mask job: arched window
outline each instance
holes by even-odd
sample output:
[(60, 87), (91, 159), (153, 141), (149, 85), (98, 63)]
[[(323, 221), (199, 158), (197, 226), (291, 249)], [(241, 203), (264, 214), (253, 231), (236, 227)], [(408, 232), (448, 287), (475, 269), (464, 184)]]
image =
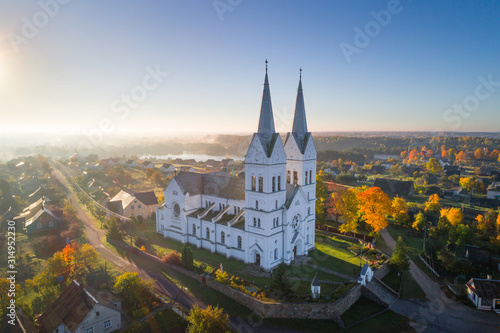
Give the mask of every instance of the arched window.
[(206, 231), (206, 239), (210, 239), (210, 230), (207, 226)]
[(278, 202), (276, 199), (275, 204), (275, 209), (278, 209)]
[(196, 226), (194, 223), (192, 226), (192, 233), (195, 237), (196, 233)]
[(256, 191), (256, 177), (254, 176), (252, 176), (252, 182), (251, 187), (252, 185), (252, 191)]
[(279, 249), (275, 248), (274, 253), (274, 258), (275, 260), (278, 259), (278, 250)]
[(308, 207), (308, 215), (312, 214), (311, 213), (311, 207)]
[(298, 182), (298, 175), (297, 171), (294, 171), (293, 174), (293, 183), (295, 186)]
[(309, 235), (307, 235), (306, 238), (306, 244), (309, 244)]
[(276, 226), (279, 226), (279, 218), (280, 217), (276, 218)]
[(259, 192), (263, 192), (263, 186), (264, 182), (263, 181), (263, 177), (259, 177)]
[(225, 244), (225, 234), (223, 230), (221, 233), (221, 243), (224, 244)]
[(261, 225), (261, 221), (259, 217), (258, 219), (258, 226), (260, 229)]
[(286, 180), (289, 185), (291, 182), (291, 171), (289, 170), (287, 170), (287, 176)]
[(276, 178), (274, 175), (272, 178), (272, 192), (275, 192), (276, 190)]
[(277, 181), (277, 188), (279, 192), (281, 189), (281, 177), (279, 174)]
[(312, 170), (310, 170), (309, 173), (309, 179), (310, 183), (313, 183), (312, 174)]
[(305, 171), (305, 185), (309, 184), (308, 183), (308, 171)]
[(253, 220), (253, 224), (255, 228), (257, 225), (257, 220), (254, 216)]
[(242, 237), (240, 236), (238, 236), (237, 242), (237, 246), (240, 250), (242, 247)]
[(257, 199), (256, 201), (256, 204), (255, 205), (257, 211), (259, 208), (259, 203)]

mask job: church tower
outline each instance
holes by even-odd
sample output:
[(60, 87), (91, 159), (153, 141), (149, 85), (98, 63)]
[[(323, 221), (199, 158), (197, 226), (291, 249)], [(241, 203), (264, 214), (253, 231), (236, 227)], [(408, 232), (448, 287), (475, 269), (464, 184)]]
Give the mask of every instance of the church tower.
[(281, 138), (275, 131), (266, 59), (266, 72), (258, 128), (258, 132), (254, 133), (253, 137), (245, 158), (245, 207), (246, 255), (245, 262), (260, 264), (264, 269), (269, 269), (280, 263), (283, 254), (282, 207), (285, 203), (286, 197), (286, 156)]
[(298, 222), (301, 226), (300, 229), (305, 241), (305, 245), (300, 252), (304, 253), (314, 247), (315, 199), (316, 201), (316, 161), (317, 155), (312, 136), (307, 127), (304, 99), (302, 85), (302, 69), (300, 69), (300, 74), (293, 123), (292, 132), (287, 134), (285, 141), (284, 147), (286, 154), (286, 180), (287, 186), (299, 186), (307, 200), (307, 211), (297, 216), (293, 216), (295, 226)]

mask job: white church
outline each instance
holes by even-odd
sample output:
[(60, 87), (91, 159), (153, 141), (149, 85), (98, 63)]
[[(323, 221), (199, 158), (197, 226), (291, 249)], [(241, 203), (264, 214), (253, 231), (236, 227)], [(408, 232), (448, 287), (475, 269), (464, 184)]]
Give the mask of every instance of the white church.
[(248, 263), (256, 264), (266, 270), (270, 270), (282, 262), (289, 264), (298, 256), (305, 255), (315, 247), (316, 151), (311, 134), (307, 127), (301, 77), (299, 81), (292, 132), (287, 134), (284, 144), (279, 134), (275, 130), (266, 60), (266, 71), (258, 130), (254, 135), (245, 157), (245, 171), (237, 177), (219, 173), (206, 173), (182, 172), (176, 175), (164, 191), (165, 203), (157, 208), (156, 220), (158, 233), (166, 237), (186, 243)]

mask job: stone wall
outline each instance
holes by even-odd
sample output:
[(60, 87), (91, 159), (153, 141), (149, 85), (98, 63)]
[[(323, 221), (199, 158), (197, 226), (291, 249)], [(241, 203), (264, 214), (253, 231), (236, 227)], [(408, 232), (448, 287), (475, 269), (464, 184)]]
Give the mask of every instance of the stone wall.
[[(340, 327), (344, 328), (344, 324), (340, 316), (353, 305), (361, 296), (365, 296), (365, 288), (358, 284), (356, 285), (339, 299), (335, 302), (331, 303), (308, 302), (300, 303), (294, 303), (264, 302), (251, 296), (217, 282), (211, 279), (207, 279), (205, 284), (209, 287), (245, 306), (263, 318), (282, 318), (330, 320), (335, 321)], [(201, 277), (196, 273), (179, 266), (167, 264), (168, 267), (194, 280), (201, 281)], [(109, 242), (136, 252), (146, 257), (163, 264), (159, 258), (143, 251), (131, 247), (127, 244), (121, 242), (111, 241)], [(369, 292), (368, 296), (370, 300), (377, 297)], [(381, 301), (376, 299), (377, 304)]]
[(390, 270), (389, 261), (387, 261), (379, 268), (374, 271), (374, 276), (380, 280), (381, 280), (388, 274)]

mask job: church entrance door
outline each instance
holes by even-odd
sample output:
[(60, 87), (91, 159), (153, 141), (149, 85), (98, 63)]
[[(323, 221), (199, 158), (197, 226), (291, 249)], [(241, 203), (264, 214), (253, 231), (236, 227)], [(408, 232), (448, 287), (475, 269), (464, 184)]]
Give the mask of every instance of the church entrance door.
[(260, 265), (260, 254), (258, 253), (256, 253), (256, 258), (255, 263), (258, 265)]
[(297, 246), (294, 246), (293, 253), (294, 251), (294, 257), (298, 256), (297, 255)]

